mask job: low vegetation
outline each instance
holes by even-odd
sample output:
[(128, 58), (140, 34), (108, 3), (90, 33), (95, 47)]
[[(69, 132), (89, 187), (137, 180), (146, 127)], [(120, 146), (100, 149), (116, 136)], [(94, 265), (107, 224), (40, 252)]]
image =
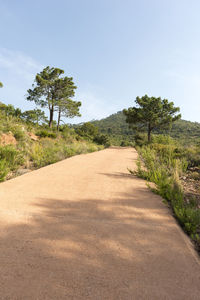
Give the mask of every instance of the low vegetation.
[[(86, 128), (85, 131), (85, 135), (77, 132), (72, 128), (66, 125), (61, 125), (58, 132), (57, 129), (57, 124), (53, 123), (50, 129), (47, 123), (39, 123), (37, 118), (33, 118), (33, 111), (31, 111), (32, 119), (28, 118), (27, 120), (22, 112), (16, 117), (16, 109), (11, 105), (6, 105), (1, 103), (0, 108), (0, 182), (11, 178), (19, 174), (22, 174), (28, 171), (42, 167), (70, 157), (74, 155), (96, 151), (103, 149), (107, 140), (94, 140), (99, 135), (92, 136), (88, 135)], [(98, 131), (93, 124), (94, 129)], [(26, 117), (28, 114), (26, 110)]]
[[(126, 122), (126, 118), (122, 111), (119, 112), (108, 117), (100, 120), (93, 121), (92, 123), (99, 128), (99, 131), (103, 134), (107, 134), (112, 144), (117, 146), (124, 145), (129, 146), (127, 145), (134, 146), (135, 135), (136, 133), (135, 129), (129, 128), (129, 126)], [(152, 130), (153, 134), (167, 134), (176, 139), (183, 145), (200, 144), (200, 123), (182, 120), (176, 120), (172, 125), (171, 130), (161, 129), (156, 129)], [(142, 132), (137, 133), (140, 135)]]
[(103, 149), (103, 146), (96, 145), (92, 143), (86, 141), (82, 142), (78, 141), (74, 141), (73, 143), (69, 144), (62, 140), (57, 140), (53, 141), (49, 139), (42, 139), (40, 142), (33, 145), (30, 152), (30, 159), (33, 163), (33, 166), (37, 168), (45, 166), (70, 157), (77, 154), (86, 153), (97, 151)]
[[(74, 129), (63, 123), (62, 118), (72, 118), (76, 116), (81, 116), (79, 110), (82, 102), (73, 100), (75, 96), (76, 85), (75, 85), (72, 77), (64, 76), (64, 70), (48, 66), (39, 73), (36, 74), (34, 82), (31, 89), (28, 89), (26, 100), (31, 101), (36, 104), (36, 108), (22, 112), (21, 109), (0, 102), (0, 182), (30, 170), (48, 165), (77, 154), (86, 153), (100, 150), (110, 145), (109, 139), (104, 135), (98, 132), (98, 128), (90, 123), (86, 123)], [(46, 116), (44, 111), (37, 107), (46, 108), (49, 112), (49, 118)], [(0, 87), (4, 86), (0, 81)], [(56, 114), (57, 121), (54, 120)]]
[(111, 144), (111, 142), (108, 136), (100, 133), (98, 127), (97, 127), (93, 124), (90, 122), (86, 122), (85, 124), (73, 126), (75, 130), (76, 133), (83, 138), (87, 140), (92, 141), (98, 144), (103, 145), (108, 148)]
[[(171, 207), (175, 216), (185, 231), (189, 234), (200, 252), (200, 201), (199, 197), (200, 179), (200, 152), (199, 147), (195, 146), (189, 147), (184, 147), (177, 141), (167, 136), (161, 136), (154, 136), (151, 143), (145, 143), (136, 147), (139, 154), (138, 169), (136, 173), (138, 176), (155, 183), (155, 187), (153, 190), (167, 200)], [(187, 192), (187, 185), (189, 177), (192, 182), (199, 182), (193, 188), (189, 196)], [(187, 178), (187, 181), (183, 180)]]

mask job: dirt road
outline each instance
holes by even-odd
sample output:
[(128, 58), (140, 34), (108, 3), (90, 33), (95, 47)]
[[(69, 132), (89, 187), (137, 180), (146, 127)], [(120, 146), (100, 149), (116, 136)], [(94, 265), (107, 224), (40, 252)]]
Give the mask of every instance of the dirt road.
[(178, 226), (159, 196), (152, 193), (146, 186), (144, 181), (128, 174), (127, 167), (133, 168), (137, 153), (132, 149), (107, 149), (99, 152), (77, 156), (11, 180), (0, 185), (0, 220), (1, 224), (0, 239), (0, 299), (14, 300), (77, 299), (107, 300), (130, 299), (179, 299), (200, 299), (200, 267), (199, 260), (189, 240)]

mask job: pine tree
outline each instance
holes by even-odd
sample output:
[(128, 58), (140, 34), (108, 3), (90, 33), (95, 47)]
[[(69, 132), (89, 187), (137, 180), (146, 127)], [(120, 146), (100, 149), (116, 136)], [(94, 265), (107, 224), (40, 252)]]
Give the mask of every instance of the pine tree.
[(152, 141), (151, 140), (151, 134), (152, 130), (157, 129), (165, 129), (170, 128), (173, 122), (181, 118), (181, 114), (176, 115), (176, 113), (180, 111), (180, 107), (174, 107), (174, 103), (170, 102), (166, 99), (157, 98), (153, 97), (149, 97), (146, 95), (142, 97), (137, 97), (135, 101), (137, 107), (133, 107), (126, 109), (124, 109), (123, 112), (126, 117), (126, 121), (129, 125), (131, 127), (138, 130), (144, 129), (147, 130), (148, 142)]

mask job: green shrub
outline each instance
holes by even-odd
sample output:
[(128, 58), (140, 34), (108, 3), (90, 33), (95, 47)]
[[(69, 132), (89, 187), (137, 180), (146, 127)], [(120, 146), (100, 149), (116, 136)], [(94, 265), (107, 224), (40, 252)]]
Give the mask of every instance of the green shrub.
[(89, 122), (84, 123), (83, 125), (79, 125), (75, 127), (75, 130), (78, 135), (85, 138), (85, 139), (92, 140), (98, 135), (98, 127), (97, 127), (93, 124)]
[(152, 143), (155, 143), (165, 145), (176, 145), (177, 143), (175, 139), (174, 139), (168, 135), (161, 135), (163, 134), (155, 135), (156, 134), (152, 135)]
[(190, 167), (196, 167), (200, 166), (200, 147), (191, 147), (187, 148), (187, 149), (185, 153), (186, 158), (187, 158), (189, 168)]
[(107, 135), (101, 134), (99, 134), (95, 136), (93, 140), (95, 143), (106, 146), (107, 147), (111, 146), (110, 145), (110, 141)]
[(136, 133), (138, 134), (135, 134), (134, 139), (136, 147), (137, 146), (142, 146), (147, 144), (147, 140), (146, 135), (140, 133)]
[(192, 172), (190, 175), (190, 179), (191, 178), (198, 181), (199, 179), (200, 181), (200, 173), (195, 171), (196, 172)]
[(12, 130), (13, 134), (17, 141), (23, 141), (24, 140), (26, 135), (25, 134), (23, 130), (20, 128), (18, 127)]
[(5, 180), (8, 173), (9, 173), (9, 169), (7, 163), (5, 159), (1, 159), (0, 162), (0, 182), (4, 181)]
[(120, 144), (121, 147), (129, 147), (129, 146), (133, 147), (136, 145), (134, 143), (127, 140), (122, 140)]
[(6, 177), (10, 171), (14, 171), (21, 165), (23, 165), (24, 161), (23, 154), (12, 146), (10, 145), (6, 145), (8, 146), (0, 146), (0, 180), (1, 182), (5, 180), (6, 178)]
[(23, 153), (22, 153), (16, 149), (16, 148), (11, 145), (6, 145), (8, 146), (0, 146), (0, 161), (3, 160), (5, 160), (8, 168), (13, 171), (13, 170), (18, 169), (16, 168), (24, 163)]
[(69, 143), (71, 143), (75, 140), (76, 136), (76, 134), (74, 130), (75, 129), (70, 129), (69, 127), (65, 125), (62, 129), (61, 134), (62, 138)]
[(35, 167), (39, 168), (56, 162), (62, 159), (62, 158), (63, 157), (59, 158), (59, 153), (58, 148), (54, 145), (44, 147), (44, 145), (37, 143), (39, 144), (33, 144), (31, 152), (31, 159), (33, 162)]
[(54, 132), (43, 129), (39, 130), (36, 132), (36, 135), (44, 138), (47, 137), (55, 139), (57, 136), (58, 135)]
[(137, 163), (138, 168), (136, 172), (138, 176), (153, 182), (155, 183), (157, 187), (156, 192), (171, 203), (172, 208), (177, 219), (187, 233), (200, 245), (200, 239), (198, 233), (200, 229), (200, 211), (194, 203), (185, 203), (184, 198), (183, 192), (179, 181), (179, 177), (182, 173), (186, 171), (188, 164), (183, 149), (173, 145), (159, 144), (155, 143), (150, 145), (137, 148), (139, 155), (139, 159)]
[(80, 153), (74, 149), (72, 146), (71, 148), (68, 144), (68, 146), (64, 146), (63, 149), (64, 158), (70, 157), (76, 154), (80, 154), (81, 152)]
[(71, 144), (67, 144), (62, 141), (63, 140), (55, 141), (47, 139), (42, 139), (39, 143), (35, 144), (33, 144), (31, 149), (30, 156), (33, 163), (36, 168), (42, 167), (56, 162), (72, 156), (78, 154), (91, 152), (99, 150), (103, 148), (103, 146), (98, 146), (92, 143), (86, 142), (78, 142)]

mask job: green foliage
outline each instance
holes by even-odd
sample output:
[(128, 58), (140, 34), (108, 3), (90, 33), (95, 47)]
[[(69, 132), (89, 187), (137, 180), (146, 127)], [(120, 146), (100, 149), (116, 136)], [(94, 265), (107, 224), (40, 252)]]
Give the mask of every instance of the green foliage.
[(54, 114), (55, 106), (55, 101), (56, 101), (54, 93), (55, 87), (55, 83), (64, 72), (64, 71), (58, 68), (52, 68), (48, 67), (44, 68), (41, 72), (37, 74), (35, 78), (35, 82), (33, 86), (33, 89), (30, 89), (26, 92), (28, 93), (27, 100), (30, 101), (34, 101), (36, 105), (40, 105), (39, 106), (48, 108), (49, 110), (50, 117), (49, 118), (49, 127), (52, 127), (52, 123)]
[(72, 128), (68, 128), (70, 127), (68, 126), (66, 124), (62, 126), (61, 125), (60, 130), (61, 136), (66, 142), (71, 143), (76, 139), (77, 135), (75, 132), (76, 131)]
[(38, 143), (33, 145), (31, 154), (31, 158), (34, 163), (34, 166), (37, 167), (43, 167), (43, 166), (57, 162), (59, 160), (59, 156), (58, 149), (54, 144), (49, 146), (44, 146)]
[(136, 145), (134, 143), (127, 140), (122, 140), (120, 144), (121, 147), (131, 147), (129, 146), (133, 147)]
[[(140, 134), (138, 135), (144, 136), (143, 132), (137, 132), (133, 129), (128, 127), (130, 126), (126, 122), (126, 116), (121, 112), (112, 115), (104, 119), (97, 121), (92, 121), (92, 123), (99, 128), (99, 132), (108, 135), (113, 145), (120, 145), (123, 140), (126, 140), (130, 142), (134, 142), (135, 138), (134, 136)], [(169, 136), (177, 140), (184, 146), (193, 144), (197, 144), (199, 140), (199, 147), (200, 145), (200, 123), (187, 121), (183, 120), (178, 120), (172, 123), (172, 128), (167, 130), (165, 129), (155, 129), (151, 132), (157, 136), (164, 134), (171, 135)], [(147, 142), (146, 136), (143, 144)], [(159, 141), (156, 142), (159, 143)], [(137, 140), (136, 143), (137, 145)]]
[(126, 121), (129, 125), (129, 126), (139, 130), (145, 129), (148, 133), (148, 143), (151, 139), (151, 134), (152, 130), (163, 128), (165, 129), (170, 127), (173, 121), (180, 119), (181, 115), (176, 115), (176, 113), (181, 110), (177, 107), (174, 107), (174, 103), (170, 102), (166, 99), (157, 98), (153, 97), (149, 97), (146, 95), (142, 97), (137, 97), (135, 101), (137, 107), (132, 107), (128, 109), (124, 109), (123, 112), (126, 117)]
[(75, 131), (79, 136), (92, 141), (98, 144), (103, 145), (107, 147), (109, 147), (111, 144), (110, 140), (108, 136), (104, 134), (100, 134), (98, 129), (95, 125), (90, 122), (87, 122), (81, 125), (77, 125), (73, 127), (75, 127)]
[(57, 109), (58, 113), (58, 130), (59, 128), (60, 120), (62, 115), (69, 117), (80, 116), (79, 111), (79, 107), (81, 106), (81, 102), (76, 102), (71, 99), (75, 95), (75, 91), (76, 87), (73, 82), (73, 77), (60, 77), (64, 74), (64, 70), (57, 68), (52, 68), (48, 67), (44, 68), (41, 72), (37, 74), (35, 78), (35, 82), (32, 89), (30, 89), (26, 92), (28, 93), (27, 100), (30, 101), (34, 101), (38, 106), (45, 107), (49, 109), (49, 127), (52, 127), (52, 124), (54, 116), (54, 113)]
[(192, 172), (190, 176), (191, 179), (196, 180), (200, 180), (200, 173), (198, 172)]
[(39, 109), (35, 109), (33, 110), (28, 110), (22, 113), (22, 120), (23, 118), (26, 122), (35, 123), (33, 124), (38, 124), (42, 122), (46, 122), (47, 121), (47, 117), (45, 115), (44, 111), (43, 111)]
[[(17, 116), (18, 109), (15, 109), (11, 104), (11, 106), (0, 103), (0, 132), (13, 134), (17, 141), (17, 146), (10, 146), (0, 147), (0, 181), (4, 181), (9, 173), (9, 176), (14, 176), (16, 171), (20, 166), (28, 168), (38, 168), (61, 160), (76, 154), (92, 152), (102, 149), (104, 147), (93, 143), (93, 137), (91, 140), (85, 137), (80, 137), (80, 142), (77, 142), (78, 136), (74, 129), (66, 125), (62, 125), (59, 132), (56, 132), (56, 122), (52, 121), (53, 129), (49, 130), (48, 125), (44, 124), (40, 125), (41, 117), (45, 116), (41, 110), (34, 110), (26, 111), (21, 117)], [(42, 138), (39, 141), (33, 140), (34, 136), (30, 136), (30, 132), (35, 133)], [(108, 141), (104, 139), (103, 141)]]
[(185, 155), (187, 159), (189, 167), (196, 167), (200, 166), (200, 148), (198, 145), (197, 147), (193, 146), (191, 147), (186, 148), (185, 153)]
[(22, 114), (22, 113), (21, 109), (17, 108), (15, 110), (14, 116), (18, 118), (21, 118)]
[(100, 133), (108, 135), (111, 143), (113, 145), (120, 146), (123, 140), (124, 141), (133, 143), (134, 139), (133, 136), (133, 132), (128, 126), (125, 121), (125, 117), (122, 112), (118, 112), (117, 114), (114, 114), (107, 118), (97, 121), (92, 121), (91, 123), (97, 127), (98, 127)]
[[(194, 201), (188, 203), (184, 201), (184, 197), (182, 189), (179, 181), (179, 177), (182, 173), (186, 171), (188, 165), (186, 153), (182, 147), (176, 145), (173, 140), (169, 139), (170, 143), (168, 146), (166, 143), (168, 137), (163, 137), (159, 140), (164, 142), (164, 144), (160, 144), (156, 143), (137, 148), (139, 155), (137, 175), (147, 180), (155, 183), (157, 188), (156, 191), (159, 194), (171, 204), (172, 208), (177, 219), (187, 233), (191, 235), (192, 239), (199, 243), (200, 247), (200, 239), (198, 233), (200, 229), (200, 211)], [(157, 142), (159, 139), (155, 138)]]
[(142, 146), (147, 144), (147, 139), (145, 135), (141, 133), (137, 133), (136, 135), (135, 133), (134, 139), (136, 146)]
[(171, 137), (168, 135), (159, 134), (161, 135), (156, 134), (158, 135), (153, 135), (152, 138), (152, 143), (154, 143), (166, 145), (175, 145), (177, 144), (176, 140), (175, 140)]
[(22, 113), (20, 109), (18, 108), (14, 109), (16, 108), (14, 106), (10, 104), (6, 105), (6, 104), (0, 102), (0, 111), (4, 113), (7, 116), (11, 116), (15, 117), (20, 118)]
[(87, 122), (82, 125), (77, 125), (75, 128), (76, 133), (82, 137), (87, 138), (91, 140), (92, 140), (98, 135), (99, 131), (98, 132), (98, 127), (97, 127), (93, 124), (91, 122)]
[[(200, 137), (200, 123), (182, 120), (179, 120), (174, 123), (173, 123), (172, 127), (170, 131), (170, 136), (172, 136), (174, 138), (178, 139), (185, 145), (193, 143), (193, 144), (197, 142)], [(158, 131), (158, 133), (162, 133), (160, 132)]]
[(55, 139), (57, 136), (58, 135), (54, 132), (43, 129), (39, 129), (41, 130), (36, 131), (36, 135), (40, 137), (44, 137), (43, 138), (47, 137)]
[(4, 181), (5, 180), (7, 175), (10, 171), (15, 171), (21, 164), (22, 166), (24, 162), (23, 153), (19, 151), (12, 146), (10, 145), (6, 145), (8, 146), (0, 146), (0, 181)]
[[(0, 102), (0, 133), (12, 134), (16, 139), (18, 143), (14, 146), (10, 145), (4, 146), (0, 146), (0, 181), (2, 181), (9, 177), (10, 178), (17, 175), (17, 170), (19, 167), (31, 169), (42, 167), (80, 153), (86, 153), (96, 151), (104, 148), (103, 146), (95, 144), (92, 139), (82, 136), (83, 137), (78, 136), (74, 129), (66, 125), (62, 125), (59, 132), (56, 131), (56, 122), (52, 121), (53, 128), (50, 130), (47, 124), (41, 123), (45, 114), (40, 110), (30, 110), (23, 113), (19, 109), (15, 108), (11, 105), (6, 105)], [(42, 138), (38, 140), (35, 139), (34, 135), (35, 133)], [(106, 140), (102, 138), (102, 141), (108, 141)], [(81, 139), (77, 142), (78, 137)]]
[(31, 159), (33, 162), (35, 167), (37, 168), (45, 166), (56, 162), (74, 155), (84, 153), (96, 151), (102, 149), (102, 147), (88, 142), (78, 142), (71, 144), (67, 144), (62, 141), (56, 141), (44, 139), (40, 143), (34, 144), (33, 145), (31, 151)]
[(106, 146), (107, 147), (111, 146), (110, 145), (110, 141), (108, 137), (109, 136), (107, 136), (103, 134), (99, 134), (95, 136), (93, 140), (95, 143)]
[(8, 104), (8, 105), (1, 103), (0, 104), (0, 110), (5, 113), (6, 116), (14, 116), (15, 114), (15, 109), (13, 105)]
[(186, 232), (192, 236), (196, 236), (197, 231), (199, 227), (200, 221), (200, 210), (195, 209), (191, 207), (188, 207), (184, 205), (177, 205), (177, 203), (174, 203), (174, 211), (176, 216), (181, 224), (184, 228)]
[(22, 153), (15, 148), (15, 147), (11, 145), (6, 145), (8, 146), (0, 146), (0, 160), (5, 160), (9, 169), (13, 171), (13, 170), (18, 169), (16, 168), (24, 163), (23, 153)]
[(3, 160), (0, 160), (0, 182), (4, 181), (5, 180), (8, 173), (9, 173), (9, 169), (7, 163), (5, 159), (1, 159)]
[(25, 132), (22, 130), (23, 129), (18, 126), (16, 126), (16, 127), (12, 129), (12, 132), (17, 141), (21, 141), (25, 140)]
[(0, 88), (4, 87), (3, 86), (2, 82), (0, 82)]
[(55, 81), (54, 88), (54, 94), (56, 109), (58, 112), (58, 117), (57, 128), (59, 131), (60, 122), (62, 117), (71, 118), (75, 117), (76, 116), (81, 116), (80, 112), (79, 114), (79, 109), (81, 105), (81, 102), (75, 101), (74, 101), (70, 98), (73, 98), (75, 94), (75, 89), (78, 88), (74, 85), (73, 78), (71, 77), (66, 77), (62, 78), (59, 78), (59, 79)]

